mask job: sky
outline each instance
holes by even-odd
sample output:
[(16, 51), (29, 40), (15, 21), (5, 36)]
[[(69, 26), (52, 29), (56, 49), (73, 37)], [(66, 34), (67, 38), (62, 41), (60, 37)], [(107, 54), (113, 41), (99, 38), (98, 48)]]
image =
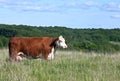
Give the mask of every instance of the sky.
[(39, 26), (64, 26), (70, 28), (103, 28), (107, 29), (120, 28), (120, 0), (0, 0), (0, 24), (8, 24), (12, 25), (13, 24), (18, 25), (22, 25)]

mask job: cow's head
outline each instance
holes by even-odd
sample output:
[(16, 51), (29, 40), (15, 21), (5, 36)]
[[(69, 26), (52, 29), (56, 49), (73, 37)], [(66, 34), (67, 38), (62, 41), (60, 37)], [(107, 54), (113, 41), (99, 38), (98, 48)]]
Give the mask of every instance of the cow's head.
[(64, 40), (63, 36), (59, 36), (57, 41), (56, 42), (57, 46), (64, 48), (67, 48), (67, 46), (65, 42), (65, 38)]

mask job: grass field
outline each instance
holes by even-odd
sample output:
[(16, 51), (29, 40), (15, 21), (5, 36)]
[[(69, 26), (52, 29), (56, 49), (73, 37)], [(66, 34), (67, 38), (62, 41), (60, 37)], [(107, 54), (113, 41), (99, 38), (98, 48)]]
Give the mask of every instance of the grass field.
[(41, 60), (31, 60), (25, 59), (21, 62), (17, 62), (11, 63), (6, 61), (7, 58), (8, 60), (8, 50), (6, 49), (1, 49), (0, 52), (0, 81), (120, 81), (120, 54), (110, 54), (112, 55), (104, 54), (86, 53), (79, 52), (75, 51), (57, 51), (55, 57), (55, 59), (51, 61)]

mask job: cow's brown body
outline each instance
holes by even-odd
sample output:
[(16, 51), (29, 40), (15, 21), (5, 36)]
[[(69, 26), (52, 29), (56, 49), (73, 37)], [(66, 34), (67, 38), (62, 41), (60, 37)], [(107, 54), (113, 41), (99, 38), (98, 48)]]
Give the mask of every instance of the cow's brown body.
[(33, 58), (39, 58), (41, 55), (39, 54), (42, 54), (42, 56), (44, 59), (47, 59), (48, 55), (51, 51), (52, 48), (56, 48), (56, 44), (55, 43), (58, 39), (59, 38), (45, 37), (22, 37), (24, 38), (18, 37), (12, 37), (11, 39), (10, 37), (9, 44), (9, 52), (10, 60), (16, 60), (16, 57), (19, 52), (25, 53), (24, 54), (25, 56), (29, 56)]

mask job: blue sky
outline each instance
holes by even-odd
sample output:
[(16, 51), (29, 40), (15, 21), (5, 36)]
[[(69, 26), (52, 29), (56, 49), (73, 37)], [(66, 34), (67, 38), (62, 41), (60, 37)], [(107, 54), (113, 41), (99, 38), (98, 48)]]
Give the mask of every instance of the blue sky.
[(0, 24), (14, 24), (19, 25), (21, 24), (25, 25), (38, 26), (64, 26), (72, 28), (108, 28), (106, 29), (113, 28), (120, 28), (120, 0), (0, 0)]

